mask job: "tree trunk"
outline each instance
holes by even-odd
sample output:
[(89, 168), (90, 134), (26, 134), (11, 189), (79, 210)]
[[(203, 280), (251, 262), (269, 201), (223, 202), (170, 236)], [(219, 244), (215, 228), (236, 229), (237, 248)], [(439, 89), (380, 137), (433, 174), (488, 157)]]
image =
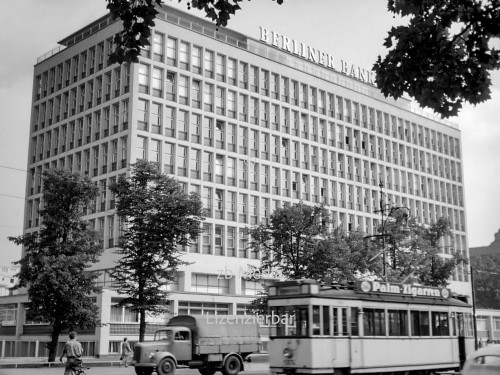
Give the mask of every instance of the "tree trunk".
[(55, 360), (57, 349), (58, 343), (58, 339), (61, 332), (61, 327), (57, 324), (56, 323), (53, 327), (51, 334), (51, 340), (49, 343), (49, 351), (48, 362), (54, 362)]
[(145, 316), (146, 318), (146, 313), (145, 309), (141, 308), (142, 309), (139, 309), (140, 318), (139, 333), (139, 342), (143, 342), (144, 340), (146, 328), (146, 321)]

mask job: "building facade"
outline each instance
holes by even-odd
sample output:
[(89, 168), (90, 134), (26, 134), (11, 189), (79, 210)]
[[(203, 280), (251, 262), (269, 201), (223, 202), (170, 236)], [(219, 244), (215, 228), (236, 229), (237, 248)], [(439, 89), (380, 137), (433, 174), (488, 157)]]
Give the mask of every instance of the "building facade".
[[(184, 259), (192, 264), (182, 269), (177, 282), (168, 286), (172, 292), (171, 314), (242, 314), (261, 287), (259, 283), (246, 280), (248, 265), (258, 265), (260, 255), (248, 251), (245, 228), (263, 222), (276, 208), (302, 200), (309, 204), (325, 203), (336, 225), (350, 231), (358, 228), (371, 235), (379, 223), (380, 181), (384, 186), (384, 201), (399, 206), (406, 206), (419, 221), (429, 223), (442, 216), (450, 217), (453, 227), (453, 240), (443, 246), (443, 256), (449, 256), (454, 249), (467, 254), (466, 222), (463, 186), (460, 132), (458, 128), (412, 110), (409, 102), (388, 100), (374, 87), (372, 73), (337, 59), (333, 55), (262, 28), (258, 30), (259, 38), (252, 38), (229, 29), (216, 29), (214, 25), (187, 13), (165, 6), (160, 11), (149, 49), (144, 50), (139, 62), (129, 65), (108, 65), (106, 56), (113, 50), (112, 38), (122, 25), (105, 16), (59, 42), (61, 47), (40, 58), (35, 66), (25, 219), (25, 233), (36, 231), (40, 224), (38, 209), (41, 203), (41, 173), (48, 168), (64, 168), (91, 177), (100, 188), (100, 196), (88, 209), (86, 218), (103, 233), (105, 249), (101, 261), (93, 267), (100, 270), (103, 293), (97, 297), (104, 326), (79, 335), (89, 354), (100, 356), (116, 354), (123, 336), (137, 340), (137, 317), (126, 309), (115, 306), (121, 297), (113, 290), (109, 272), (118, 256), (114, 253), (120, 232), (120, 224), (114, 211), (115, 199), (106, 187), (119, 176), (127, 174), (127, 167), (139, 159), (158, 162), (163, 172), (175, 176), (188, 192), (195, 191), (201, 195), (207, 216), (203, 236), (185, 252)], [(14, 325), (0, 329), (3, 355), (17, 345), (23, 353), (41, 355), (48, 327), (25, 321), (24, 296), (0, 303), (13, 305), (17, 319)], [(468, 270), (456, 269), (450, 287), (457, 293), (470, 295)]]

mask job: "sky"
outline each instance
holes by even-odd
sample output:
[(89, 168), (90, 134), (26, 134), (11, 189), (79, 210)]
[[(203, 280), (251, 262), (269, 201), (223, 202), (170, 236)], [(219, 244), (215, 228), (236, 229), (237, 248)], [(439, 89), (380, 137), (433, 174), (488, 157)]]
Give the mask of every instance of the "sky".
[[(2, 54), (0, 61), (0, 265), (7, 265), (21, 258), (21, 249), (6, 239), (10, 236), (17, 236), (22, 234), (33, 77), (33, 67), (38, 57), (57, 47), (58, 41), (107, 13), (105, 0), (20, 0), (0, 1), (0, 47)], [(259, 40), (259, 25), (298, 41), (305, 43), (363, 68), (371, 68), (378, 55), (385, 55), (383, 43), (389, 29), (397, 20), (387, 10), (387, 0), (286, 0), (282, 6), (271, 0), (254, 0), (240, 2), (242, 9), (229, 22), (228, 27)], [(500, 228), (500, 71), (492, 72), (493, 83), (491, 100), (475, 107), (466, 105), (458, 116), (450, 120), (459, 125), (462, 133), (462, 152), (469, 247), (488, 246), (494, 239), (494, 235)], [(168, 4), (187, 11), (187, 1), (163, 0)]]

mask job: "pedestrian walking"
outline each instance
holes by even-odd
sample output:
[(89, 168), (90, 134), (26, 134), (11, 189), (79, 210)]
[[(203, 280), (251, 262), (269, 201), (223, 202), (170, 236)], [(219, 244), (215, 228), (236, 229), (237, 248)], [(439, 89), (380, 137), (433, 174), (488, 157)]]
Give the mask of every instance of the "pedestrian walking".
[(65, 344), (63, 351), (60, 357), (60, 362), (63, 362), (63, 357), (66, 357), (66, 363), (64, 375), (70, 375), (74, 374), (74, 368), (81, 366), (82, 361), (80, 357), (81, 357), (83, 353), (83, 349), (81, 344), (75, 339), (77, 335), (75, 331), (71, 331), (69, 334), (69, 340)]
[(132, 353), (129, 342), (128, 343), (127, 338), (126, 336), (123, 340), (123, 342), (121, 344), (121, 356), (120, 361), (121, 359), (120, 366), (125, 365), (123, 366), (128, 367), (128, 364), (129, 358)]

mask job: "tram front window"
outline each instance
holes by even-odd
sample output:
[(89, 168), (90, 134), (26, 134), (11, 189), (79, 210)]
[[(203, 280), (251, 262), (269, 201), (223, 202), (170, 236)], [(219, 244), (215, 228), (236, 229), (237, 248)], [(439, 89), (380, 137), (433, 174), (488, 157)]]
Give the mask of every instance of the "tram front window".
[(284, 306), (282, 307), (275, 307), (271, 313), (276, 315), (280, 318), (276, 328), (277, 328), (277, 336), (285, 336), (302, 337), (308, 335), (309, 323), (308, 306)]

